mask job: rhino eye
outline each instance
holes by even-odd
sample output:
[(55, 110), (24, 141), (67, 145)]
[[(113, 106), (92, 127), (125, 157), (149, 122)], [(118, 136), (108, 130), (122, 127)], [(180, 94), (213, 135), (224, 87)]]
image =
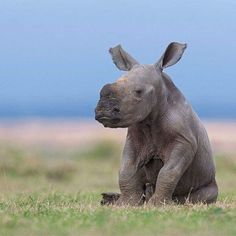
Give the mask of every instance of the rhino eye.
[(137, 96), (141, 96), (143, 92), (143, 90), (142, 89), (139, 89), (135, 90), (135, 93)]

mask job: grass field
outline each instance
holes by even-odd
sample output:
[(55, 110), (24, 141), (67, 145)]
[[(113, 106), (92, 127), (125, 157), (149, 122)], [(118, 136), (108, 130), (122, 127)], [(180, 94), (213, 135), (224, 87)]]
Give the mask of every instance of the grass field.
[(236, 155), (216, 155), (217, 175), (220, 192), (218, 203), (208, 206), (203, 205), (165, 206), (155, 209), (146, 207), (134, 208), (126, 208), (104, 207), (100, 206), (100, 193), (104, 191), (118, 191), (117, 178), (120, 159), (121, 145), (117, 142), (104, 140), (82, 149), (45, 146), (31, 147), (22, 147), (13, 143), (0, 142), (0, 235), (75, 235), (206, 235), (236, 235)]

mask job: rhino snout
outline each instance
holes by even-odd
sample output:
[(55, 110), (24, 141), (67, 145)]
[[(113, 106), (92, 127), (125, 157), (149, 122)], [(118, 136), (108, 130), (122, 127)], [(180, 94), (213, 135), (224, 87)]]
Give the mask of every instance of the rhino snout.
[(109, 123), (107, 122), (117, 123), (119, 122), (121, 117), (120, 116), (120, 108), (117, 106), (111, 106), (113, 107), (108, 106), (104, 106), (103, 103), (99, 103), (95, 110), (95, 119), (101, 123)]

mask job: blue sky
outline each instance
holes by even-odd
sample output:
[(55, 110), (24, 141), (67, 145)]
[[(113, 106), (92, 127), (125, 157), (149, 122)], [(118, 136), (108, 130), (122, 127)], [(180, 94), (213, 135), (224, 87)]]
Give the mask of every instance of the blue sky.
[(189, 46), (180, 62), (166, 71), (192, 104), (195, 109), (203, 117), (213, 117), (236, 118), (236, 20), (236, 1), (228, 0), (200, 1), (160, 1), (148, 0), (142, 1), (126, 0), (118, 1), (101, 0), (97, 1), (61, 0), (43, 0), (39, 1), (25, 0), (0, 0), (0, 117), (15, 115), (26, 117), (33, 116), (59, 115), (64, 116), (83, 116), (92, 115), (99, 93), (100, 88), (106, 83), (113, 81), (122, 74), (112, 63), (108, 51), (109, 47), (121, 43), (124, 48), (143, 64), (156, 62), (170, 41), (186, 42)]

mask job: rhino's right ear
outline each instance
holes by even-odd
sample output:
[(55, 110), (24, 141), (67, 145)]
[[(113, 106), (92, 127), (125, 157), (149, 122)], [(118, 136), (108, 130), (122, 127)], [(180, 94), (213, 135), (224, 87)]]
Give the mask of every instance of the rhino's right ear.
[(157, 63), (155, 63), (155, 66), (162, 70), (167, 67), (171, 66), (175, 64), (179, 61), (183, 54), (185, 49), (186, 49), (187, 45), (188, 44), (183, 44), (175, 42), (173, 42), (169, 44), (164, 53)]
[(114, 63), (120, 70), (127, 71), (131, 70), (134, 65), (139, 64), (139, 63), (126, 52), (122, 49), (121, 45), (118, 45), (114, 47), (109, 49), (109, 51), (110, 55), (111, 53), (112, 59)]

